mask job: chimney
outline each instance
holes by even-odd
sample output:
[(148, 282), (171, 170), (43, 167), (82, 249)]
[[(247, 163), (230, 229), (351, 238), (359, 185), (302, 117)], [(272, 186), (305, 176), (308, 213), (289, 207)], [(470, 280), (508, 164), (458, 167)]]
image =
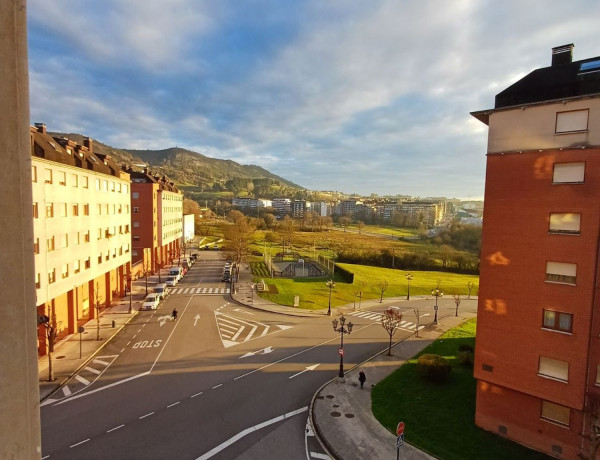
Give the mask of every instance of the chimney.
[(552, 48), (552, 60), (551, 64), (552, 66), (568, 64), (572, 63), (572, 56), (574, 44), (567, 44), (569, 45), (564, 45)]
[(89, 137), (84, 137), (83, 140), (83, 145), (88, 149), (90, 153), (93, 153), (93, 140)]
[(38, 133), (45, 134), (47, 133), (46, 128), (46, 124), (44, 123), (35, 123), (35, 128), (36, 128)]

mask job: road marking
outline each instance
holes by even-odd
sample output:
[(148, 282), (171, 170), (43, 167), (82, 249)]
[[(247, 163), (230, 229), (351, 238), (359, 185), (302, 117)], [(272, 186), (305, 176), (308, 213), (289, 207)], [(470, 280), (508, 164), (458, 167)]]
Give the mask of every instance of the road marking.
[(98, 359), (94, 359), (93, 362), (97, 364), (101, 364), (102, 365), (107, 366), (111, 363)]
[(85, 385), (89, 385), (91, 382), (84, 378), (79, 375), (75, 375), (75, 377), (74, 378)]
[(274, 349), (270, 346), (265, 348), (254, 352), (249, 352), (241, 356), (240, 355), (240, 359), (258, 354), (268, 354), (274, 351)]
[(196, 326), (198, 321), (200, 320), (200, 316), (198, 313), (194, 318), (195, 322), (194, 320), (194, 326)]
[(197, 460), (206, 460), (214, 456), (226, 448), (248, 435), (267, 426), (271, 425), (280, 421), (285, 420), (294, 416), (308, 411), (308, 406), (302, 408), (271, 419), (244, 430), (228, 440), (222, 443), (196, 459)]
[(310, 452), (310, 454), (311, 458), (315, 458), (319, 459), (330, 460), (330, 458), (328, 455), (320, 453), (314, 452)]
[(178, 402), (173, 403), (167, 406), (167, 408), (170, 408), (175, 406), (179, 404), (180, 404), (179, 400)]
[(215, 386), (212, 387), (212, 389), (215, 389), (220, 387), (224, 384), (220, 383), (222, 384), (219, 384)]
[(123, 423), (122, 425), (120, 425), (111, 429), (106, 431), (106, 433), (110, 433), (111, 432), (119, 429), (125, 426)]
[(153, 412), (149, 413), (145, 415), (139, 417), (140, 420), (150, 416), (154, 414), (156, 412)]
[(90, 367), (85, 367), (85, 371), (86, 370), (90, 372), (98, 375), (101, 374), (101, 371), (95, 369)]
[(197, 393), (191, 396), (191, 398), (194, 398), (195, 397), (203, 394), (203, 392), (198, 392), (200, 393)]
[(84, 443), (89, 441), (91, 439), (89, 438), (85, 440), (75, 444), (74, 444), (69, 447), (72, 448), (80, 445)]
[(71, 391), (67, 385), (66, 385), (62, 387), (62, 390), (65, 397), (67, 397), (71, 395)]
[(314, 365), (306, 367), (303, 371), (297, 373), (289, 377), (289, 379), (291, 379), (304, 373), (310, 370), (313, 370), (317, 368), (315, 367), (318, 367), (320, 363)]
[[(246, 326), (242, 326), (242, 327), (238, 329), (236, 334), (232, 337), (231, 336), (231, 341), (233, 341), (235, 342), (241, 333), (245, 330)], [(252, 334), (253, 330), (252, 332), (249, 334)]]

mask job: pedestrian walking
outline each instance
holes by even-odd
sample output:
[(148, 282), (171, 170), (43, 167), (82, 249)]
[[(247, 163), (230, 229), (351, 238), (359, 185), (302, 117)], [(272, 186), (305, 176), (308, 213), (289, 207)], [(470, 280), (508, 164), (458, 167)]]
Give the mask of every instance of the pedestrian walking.
[(366, 376), (363, 370), (362, 369), (359, 373), (359, 380), (361, 388), (362, 390), (364, 385), (364, 384), (366, 380)]
[(176, 308), (174, 308), (172, 312), (172, 319), (175, 320), (177, 319), (178, 312)]

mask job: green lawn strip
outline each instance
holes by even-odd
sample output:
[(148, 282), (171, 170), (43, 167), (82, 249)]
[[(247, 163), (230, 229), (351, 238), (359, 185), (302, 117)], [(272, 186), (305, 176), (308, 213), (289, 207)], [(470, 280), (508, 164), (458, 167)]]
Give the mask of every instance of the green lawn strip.
[[(387, 280), (389, 285), (384, 294), (384, 298), (388, 297), (407, 296), (407, 282), (404, 274), (411, 273), (413, 277), (410, 288), (411, 295), (431, 295), (431, 289), (436, 288), (438, 281), (446, 296), (455, 292), (460, 294), (466, 299), (468, 281), (478, 285), (478, 275), (466, 275), (442, 272), (432, 272), (406, 271), (351, 264), (337, 264), (345, 269), (355, 274), (354, 284), (347, 283), (336, 273), (335, 280), (336, 284), (331, 293), (331, 306), (340, 306), (351, 303), (359, 304), (359, 297), (355, 297), (355, 292), (362, 291), (362, 301), (381, 298), (377, 285), (382, 280)], [(257, 257), (250, 262), (255, 282), (264, 279), (266, 284), (270, 284), (276, 286), (278, 293), (260, 292), (261, 297), (282, 305), (292, 306), (296, 295), (300, 296), (300, 308), (311, 310), (328, 307), (329, 299), (329, 289), (325, 284), (329, 277), (288, 279), (284, 278), (268, 278), (267, 270), (261, 258)], [(477, 294), (475, 289), (472, 294)]]
[[(406, 441), (415, 446), (445, 460), (482, 459), (548, 459), (546, 455), (536, 452), (476, 427), (474, 423), (476, 390), (476, 381), (473, 377), (473, 367), (460, 364), (456, 358), (458, 347), (462, 344), (475, 345), (475, 333), (476, 319), (472, 319), (446, 333), (416, 356), (374, 387), (372, 394), (372, 408), (374, 416), (393, 434), (399, 421), (404, 421)], [(417, 375), (416, 368), (417, 357), (425, 353), (432, 353), (445, 357), (450, 363), (452, 368), (450, 380), (445, 383), (434, 383), (423, 380)]]

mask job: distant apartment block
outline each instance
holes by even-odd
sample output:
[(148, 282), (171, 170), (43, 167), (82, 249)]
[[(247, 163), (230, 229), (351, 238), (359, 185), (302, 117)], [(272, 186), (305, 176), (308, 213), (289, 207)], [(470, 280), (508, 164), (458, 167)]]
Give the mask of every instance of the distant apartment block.
[(147, 169), (135, 171), (131, 168), (127, 170), (131, 177), (131, 197), (132, 263), (144, 263), (144, 269), (155, 273), (158, 268), (170, 263), (181, 255), (181, 249), (180, 244), (183, 233), (183, 194), (164, 176), (154, 175)]
[(276, 198), (272, 200), (272, 206), (275, 210), (278, 215), (290, 215), (292, 212), (292, 203), (290, 199), (284, 198)]
[(494, 108), (473, 113), (474, 117), (489, 126), (477, 332), (474, 375), (477, 381), (476, 425), (560, 459), (597, 458), (600, 450), (600, 257), (600, 57), (572, 62), (572, 44), (553, 49), (551, 66), (535, 70), (495, 96)]
[[(32, 194), (33, 198), (35, 278), (38, 316), (47, 317), (57, 326), (58, 336), (75, 333), (78, 326), (97, 316), (96, 308), (110, 304), (113, 297), (124, 295), (126, 279), (130, 271), (131, 249), (130, 183), (128, 174), (120, 170), (110, 157), (95, 153), (91, 139), (85, 138), (83, 145), (64, 138), (54, 138), (48, 134), (43, 123), (31, 129), (32, 170)], [(47, 350), (44, 326), (40, 324), (38, 353), (45, 354)]]

